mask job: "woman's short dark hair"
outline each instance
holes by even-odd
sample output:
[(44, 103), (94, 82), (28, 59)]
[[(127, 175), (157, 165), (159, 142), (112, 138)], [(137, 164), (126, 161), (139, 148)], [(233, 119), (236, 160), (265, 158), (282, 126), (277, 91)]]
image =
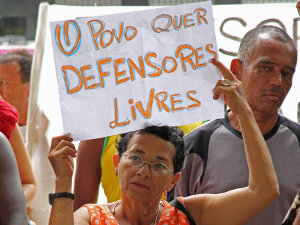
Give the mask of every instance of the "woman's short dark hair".
[(126, 151), (130, 140), (133, 136), (135, 134), (152, 134), (163, 139), (164, 140), (170, 142), (175, 148), (175, 156), (173, 160), (174, 172), (175, 173), (179, 172), (181, 169), (183, 164), (184, 158), (184, 146), (183, 135), (184, 137), (183, 131), (175, 127), (165, 126), (149, 126), (145, 128), (140, 130), (122, 134), (121, 135), (120, 139), (117, 141), (116, 145), (119, 155), (120, 158), (125, 151)]

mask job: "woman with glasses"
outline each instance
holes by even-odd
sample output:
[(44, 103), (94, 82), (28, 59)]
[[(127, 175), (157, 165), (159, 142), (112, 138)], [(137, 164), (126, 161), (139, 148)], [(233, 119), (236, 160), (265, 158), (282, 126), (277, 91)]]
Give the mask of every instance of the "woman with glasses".
[(183, 134), (180, 130), (166, 126), (162, 127), (152, 126), (141, 130), (123, 134), (117, 144), (118, 154), (113, 157), (115, 172), (119, 178), (122, 200), (102, 205), (88, 204), (80, 208), (73, 214), (72, 200), (75, 196), (71, 193), (73, 168), (73, 159), (76, 155), (76, 151), (71, 139), (67, 134), (53, 138), (49, 154), (49, 158), (56, 175), (56, 186), (54, 194), (50, 193), (49, 198), (51, 204), (53, 204), (49, 223), (51, 225), (69, 225), (78, 224), (82, 225), (117, 224), (136, 224), (147, 225), (182, 224), (227, 225), (243, 224), (270, 204), (279, 194), (278, 183), (268, 148), (258, 127), (251, 110), (246, 100), (241, 84), (230, 71), (217, 61), (211, 61), (222, 73), (225, 80), (218, 81), (214, 90), (214, 100), (224, 94), (224, 101), (237, 116), (243, 135), (245, 148), (249, 170), (249, 183), (247, 187), (237, 189), (221, 194), (203, 194), (191, 196), (184, 198), (178, 198), (170, 203), (160, 199), (163, 193), (173, 188), (179, 177), (184, 158), (184, 151)]

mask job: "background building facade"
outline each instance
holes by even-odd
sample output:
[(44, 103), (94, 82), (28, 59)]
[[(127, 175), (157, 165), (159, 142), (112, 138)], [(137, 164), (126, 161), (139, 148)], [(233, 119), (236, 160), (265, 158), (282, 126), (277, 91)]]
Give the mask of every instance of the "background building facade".
[[(0, 45), (26, 45), (29, 41), (34, 41), (37, 22), (38, 9), (41, 2), (46, 2), (43, 0), (0, 0)], [(75, 5), (82, 5), (113, 6), (130, 6), (134, 5), (165, 6), (197, 2), (201, 0), (46, 0), (50, 4)], [(212, 0), (212, 4), (248, 4), (257, 3), (261, 4), (266, 3), (280, 3), (295, 2), (295, 0)]]

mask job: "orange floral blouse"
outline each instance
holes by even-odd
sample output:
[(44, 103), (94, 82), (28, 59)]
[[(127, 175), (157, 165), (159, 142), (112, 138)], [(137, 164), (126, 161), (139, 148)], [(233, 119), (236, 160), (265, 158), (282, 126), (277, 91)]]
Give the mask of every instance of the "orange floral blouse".
[[(82, 206), (87, 208), (91, 219), (91, 225), (118, 225), (118, 222), (109, 210), (106, 204), (99, 205), (95, 204), (85, 204), (87, 205)], [(158, 225), (183, 225), (187, 224), (188, 225), (190, 224), (188, 219), (186, 215), (181, 211), (170, 204), (167, 201), (163, 200), (164, 206), (162, 214), (158, 223)], [(182, 203), (183, 203), (183, 198), (181, 197), (177, 199)]]

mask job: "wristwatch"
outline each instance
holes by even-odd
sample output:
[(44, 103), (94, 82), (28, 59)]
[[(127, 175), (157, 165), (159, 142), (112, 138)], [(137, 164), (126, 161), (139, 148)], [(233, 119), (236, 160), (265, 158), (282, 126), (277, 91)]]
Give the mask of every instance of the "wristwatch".
[(68, 192), (64, 192), (54, 193), (50, 192), (49, 195), (49, 204), (52, 205), (53, 205), (54, 199), (57, 198), (62, 198), (60, 197), (75, 199), (75, 195), (72, 193)]

